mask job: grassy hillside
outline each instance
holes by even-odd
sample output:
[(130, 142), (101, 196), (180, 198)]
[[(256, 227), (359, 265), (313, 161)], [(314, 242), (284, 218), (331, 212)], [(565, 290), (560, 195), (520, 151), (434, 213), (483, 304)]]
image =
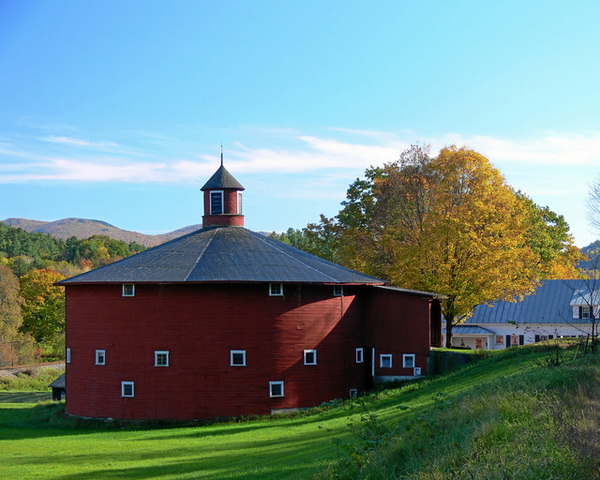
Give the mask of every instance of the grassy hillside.
[(383, 479), (598, 479), (600, 360), (597, 356), (580, 357), (575, 347), (554, 351), (551, 347), (536, 345), (496, 352), (452, 374), (383, 391), (358, 400), (293, 417), (274, 419), (268, 418), (201, 426), (150, 425), (142, 423), (101, 422), (64, 417), (61, 404), (0, 404), (0, 479), (70, 479), (77, 480), (127, 478), (152, 479), (290, 479), (294, 478)]

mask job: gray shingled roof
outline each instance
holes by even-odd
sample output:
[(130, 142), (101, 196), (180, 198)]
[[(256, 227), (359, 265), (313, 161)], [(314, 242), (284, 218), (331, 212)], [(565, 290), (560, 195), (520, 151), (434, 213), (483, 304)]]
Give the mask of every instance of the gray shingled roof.
[(210, 189), (232, 189), (245, 190), (245, 188), (227, 171), (222, 164), (219, 168), (201, 189), (202, 191)]
[(589, 287), (584, 280), (544, 280), (534, 293), (527, 296), (521, 301), (513, 303), (501, 301), (489, 306), (482, 305), (478, 306), (473, 316), (464, 323), (467, 324), (504, 324), (511, 322), (536, 324), (535, 323), (553, 324), (570, 323), (589, 323), (589, 319), (573, 319), (573, 307), (580, 296), (577, 291), (589, 292)]
[(361, 284), (382, 285), (385, 281), (343, 267), (241, 227), (214, 226), (205, 228), (114, 263), (62, 281), (58, 285), (93, 283), (144, 283), (215, 282), (268, 282)]
[(65, 388), (66, 380), (66, 375), (67, 374), (63, 373), (49, 385), (49, 387), (54, 388)]

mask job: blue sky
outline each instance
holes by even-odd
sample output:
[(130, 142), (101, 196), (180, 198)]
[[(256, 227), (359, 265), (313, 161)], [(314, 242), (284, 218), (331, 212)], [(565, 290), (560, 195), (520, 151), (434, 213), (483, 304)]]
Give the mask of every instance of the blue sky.
[(509, 184), (565, 217), (579, 247), (596, 239), (585, 217), (589, 183), (600, 173), (600, 28), (600, 1), (526, 1), (274, 1), (33, 0), (0, 2), (0, 218), (19, 217), (51, 221), (67, 217), (99, 218), (123, 229), (155, 234), (202, 222), (202, 200), (199, 189), (219, 165), (220, 144), (224, 144), (225, 166), (246, 188), (244, 203), (247, 228), (262, 231), (294, 229), (338, 212), (349, 184), (370, 166), (394, 161), (411, 143), (430, 144), (434, 153), (447, 144), (465, 145), (484, 154), (505, 176)]

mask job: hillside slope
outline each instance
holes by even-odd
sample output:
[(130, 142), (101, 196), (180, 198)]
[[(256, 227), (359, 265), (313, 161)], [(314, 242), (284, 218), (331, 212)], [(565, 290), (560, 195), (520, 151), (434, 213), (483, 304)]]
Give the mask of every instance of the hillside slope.
[(19, 218), (9, 218), (1, 221), (14, 227), (23, 229), (28, 232), (39, 232), (48, 234), (56, 238), (65, 240), (71, 237), (75, 237), (79, 239), (84, 239), (96, 235), (105, 235), (111, 238), (128, 243), (135, 242), (142, 245), (150, 247), (160, 244), (201, 228), (201, 225), (191, 225), (168, 233), (156, 235), (147, 235), (132, 231), (120, 229), (106, 222), (98, 220), (75, 218), (70, 218), (49, 222)]

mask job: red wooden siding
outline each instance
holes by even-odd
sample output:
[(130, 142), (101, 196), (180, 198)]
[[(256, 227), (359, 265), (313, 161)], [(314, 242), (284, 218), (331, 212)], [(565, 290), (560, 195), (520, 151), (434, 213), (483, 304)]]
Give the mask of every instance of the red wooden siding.
[[(415, 354), (415, 366), (421, 368), (422, 375), (426, 375), (426, 364), (430, 349), (431, 331), (430, 310), (432, 301), (428, 298), (414, 294), (400, 294), (394, 291), (383, 289), (372, 289), (369, 302), (366, 329), (368, 344), (374, 349), (375, 359), (375, 376), (412, 376), (415, 371), (411, 368), (403, 368), (403, 354)], [(392, 368), (380, 368), (380, 354), (392, 354)]]
[[(355, 364), (355, 347), (362, 346), (360, 310), (356, 296), (332, 297), (332, 286), (284, 285), (284, 297), (268, 297), (268, 284), (224, 285), (138, 285), (134, 297), (121, 297), (121, 285), (67, 286), (67, 345), (71, 350), (71, 363), (67, 365), (68, 412), (75, 415), (137, 419), (164, 418), (198, 418), (269, 413), (272, 409), (314, 406), (334, 398), (347, 398), (350, 388), (365, 389), (365, 364)], [(247, 367), (230, 367), (230, 350), (246, 350)], [(170, 351), (170, 367), (154, 367), (154, 350)], [(269, 398), (269, 381), (285, 381), (285, 397)], [(121, 398), (121, 381), (135, 381), (135, 398)], [(307, 366), (303, 363), (303, 349), (316, 349), (318, 365)], [(94, 366), (96, 348), (106, 350), (106, 366)]]

